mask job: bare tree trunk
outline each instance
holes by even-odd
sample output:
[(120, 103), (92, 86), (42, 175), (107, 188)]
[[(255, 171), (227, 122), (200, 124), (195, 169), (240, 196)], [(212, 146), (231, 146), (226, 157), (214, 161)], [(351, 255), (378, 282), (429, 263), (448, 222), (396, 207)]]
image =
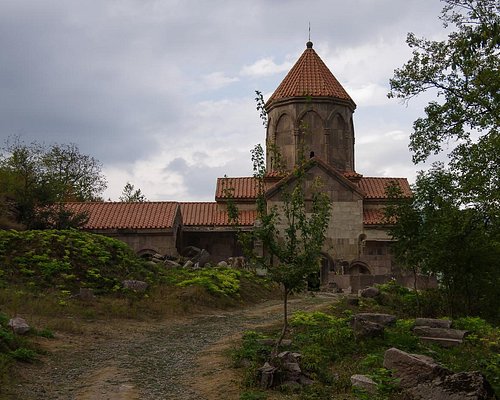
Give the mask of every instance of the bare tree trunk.
[(281, 333), (279, 337), (276, 342), (275, 346), (271, 354), (271, 359), (275, 358), (279, 352), (279, 348), (287, 332), (288, 328), (288, 299), (289, 291), (287, 287), (284, 287), (283, 294), (283, 325)]

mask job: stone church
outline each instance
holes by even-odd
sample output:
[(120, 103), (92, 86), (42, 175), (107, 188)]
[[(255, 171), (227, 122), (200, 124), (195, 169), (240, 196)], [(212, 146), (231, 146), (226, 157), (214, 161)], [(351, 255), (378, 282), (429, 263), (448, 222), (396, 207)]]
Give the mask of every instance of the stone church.
[[(302, 150), (309, 157), (307, 175), (308, 179), (320, 178), (332, 204), (320, 275), (322, 285), (354, 290), (399, 275), (390, 253), (390, 239), (383, 221), (383, 210), (387, 202), (386, 188), (388, 184), (398, 185), (404, 196), (412, 196), (407, 178), (367, 177), (355, 171), (355, 136), (353, 118), (356, 104), (315, 51), (312, 43), (308, 42), (305, 50), (264, 106), (268, 114), (265, 192), (268, 206), (279, 205), (281, 189), (290, 184), (293, 169)], [(237, 239), (237, 230), (252, 230), (256, 219), (257, 181), (252, 177), (226, 177), (217, 179), (214, 202), (167, 202), (123, 203), (112, 202), (98, 203), (73, 203), (69, 205), (74, 211), (86, 211), (90, 217), (84, 229), (118, 238), (126, 242), (140, 255), (154, 253), (175, 255), (187, 246), (195, 246), (209, 251), (213, 263), (243, 254)], [(227, 213), (228, 199), (235, 203), (239, 211), (238, 226), (232, 224)]]

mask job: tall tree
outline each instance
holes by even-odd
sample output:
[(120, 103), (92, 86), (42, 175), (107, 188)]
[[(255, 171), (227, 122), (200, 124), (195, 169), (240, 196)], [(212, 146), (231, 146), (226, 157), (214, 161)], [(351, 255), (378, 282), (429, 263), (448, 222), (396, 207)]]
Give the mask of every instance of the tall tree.
[(425, 116), (415, 120), (410, 140), (410, 148), (413, 152), (413, 160), (416, 164), (427, 160), (431, 154), (438, 154), (452, 143), (447, 167), (436, 162), (428, 172), (418, 174), (412, 199), (388, 208), (388, 214), (398, 221), (390, 231), (397, 241), (394, 245), (395, 255), (403, 265), (435, 273), (447, 295), (450, 312), (467, 313), (487, 313), (498, 308), (498, 286), (500, 278), (500, 223), (500, 182), (499, 178), (500, 152), (500, 6), (497, 0), (444, 0), (445, 4), (441, 16), (444, 27), (448, 29), (447, 40), (434, 41), (416, 37), (413, 33), (408, 34), (407, 43), (413, 50), (413, 57), (401, 68), (396, 70), (394, 76), (390, 81), (391, 89), (389, 97), (399, 98), (406, 102), (425, 92), (434, 93), (438, 98), (425, 106)]
[(394, 76), (390, 81), (391, 89), (389, 96), (407, 101), (425, 92), (435, 93), (438, 99), (425, 106), (425, 117), (415, 120), (410, 142), (414, 163), (425, 161), (430, 155), (440, 153), (451, 141), (456, 143), (450, 154), (450, 167), (460, 188), (459, 194), (463, 203), (480, 207), (489, 212), (498, 213), (500, 198), (500, 183), (498, 171), (500, 160), (500, 6), (497, 0), (446, 0), (441, 17), (444, 27), (451, 29), (446, 40), (436, 41), (416, 37), (412, 32), (408, 34), (407, 43), (413, 50), (413, 56), (402, 68), (395, 70)]

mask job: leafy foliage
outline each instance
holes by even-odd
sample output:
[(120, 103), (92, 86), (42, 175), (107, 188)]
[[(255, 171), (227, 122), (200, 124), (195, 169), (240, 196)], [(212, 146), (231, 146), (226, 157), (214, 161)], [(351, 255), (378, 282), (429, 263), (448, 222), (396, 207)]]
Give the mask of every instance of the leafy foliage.
[[(448, 348), (423, 343), (412, 333), (415, 319), (398, 319), (393, 326), (386, 326), (383, 338), (360, 338), (355, 336), (350, 324), (351, 313), (346, 312), (344, 304), (340, 303), (326, 312), (296, 312), (290, 319), (292, 346), (292, 350), (301, 354), (300, 368), (316, 382), (311, 389), (304, 388), (298, 398), (328, 399), (333, 398), (350, 398), (384, 400), (402, 398), (397, 386), (397, 381), (383, 365), (384, 354), (387, 349), (394, 347), (410, 353), (428, 355), (454, 372), (480, 370), (493, 386), (496, 393), (500, 393), (499, 364), (500, 329), (479, 318), (461, 318), (453, 321), (453, 327), (461, 329), (468, 329), (471, 333), (460, 347)], [(263, 344), (266, 336), (258, 330), (244, 333), (242, 345), (233, 351), (237, 367), (241, 366), (246, 359), (247, 368), (245, 385), (250, 387), (255, 385), (257, 377), (256, 370), (271, 352), (271, 347)], [(350, 378), (353, 374), (362, 374), (371, 377), (377, 384), (377, 392), (369, 394), (351, 387)], [(406, 289), (394, 284), (381, 286), (381, 291), (392, 293), (395, 297), (407, 295)], [(394, 313), (398, 304), (404, 302), (395, 300), (391, 306), (384, 305), (380, 312)]]
[(500, 271), (498, 261), (500, 257), (500, 232), (497, 218), (485, 215), (479, 208), (463, 208), (457, 190), (452, 174), (441, 165), (436, 165), (428, 172), (419, 174), (415, 185), (413, 198), (405, 200), (395, 196), (396, 202), (386, 210), (389, 218), (395, 219), (397, 223), (390, 228), (390, 233), (396, 241), (393, 245), (395, 257), (404, 266), (409, 266), (437, 276), (448, 302), (446, 311), (451, 315), (479, 315), (492, 319), (498, 318), (499, 299), (496, 294), (500, 279)]
[(400, 69), (396, 69), (394, 77), (390, 80), (391, 90), (388, 96), (408, 100), (427, 91), (436, 92), (441, 101), (431, 101), (425, 109), (426, 116), (415, 121), (409, 149), (414, 152), (414, 163), (425, 161), (430, 155), (441, 152), (444, 145), (456, 140), (456, 146), (451, 153), (451, 169), (458, 183), (462, 200), (482, 207), (490, 212), (498, 212), (500, 193), (500, 184), (498, 170), (500, 163), (500, 72), (500, 17), (497, 0), (446, 0), (441, 18), (445, 27), (455, 27), (444, 41), (434, 41), (416, 37), (413, 33), (408, 34), (407, 43), (413, 50), (413, 57)]
[(209, 268), (193, 271), (184, 279), (177, 283), (177, 286), (182, 287), (194, 285), (203, 287), (210, 293), (225, 296), (229, 296), (238, 295), (240, 287), (239, 283), (239, 279), (241, 276), (241, 272), (230, 268)]
[(157, 271), (137, 257), (125, 243), (105, 236), (81, 232), (74, 230), (48, 230), (44, 231), (0, 231), (0, 282), (11, 284), (23, 284), (29, 287), (57, 287), (62, 290), (67, 289), (71, 290), (81, 286), (86, 286), (105, 291), (113, 291), (120, 287), (120, 282), (125, 279), (136, 279), (150, 281), (156, 279)]
[(101, 164), (92, 157), (81, 153), (75, 144), (55, 144), (47, 148), (37, 143), (26, 144), (15, 138), (11, 142), (7, 142), (0, 156), (0, 199), (2, 203), (0, 210), (4, 218), (14, 216), (17, 221), (32, 229), (51, 227), (63, 228), (69, 226), (77, 226), (86, 220), (84, 215), (73, 216), (62, 208), (53, 205), (68, 201), (87, 201), (97, 199), (107, 186), (105, 178), (101, 173)]

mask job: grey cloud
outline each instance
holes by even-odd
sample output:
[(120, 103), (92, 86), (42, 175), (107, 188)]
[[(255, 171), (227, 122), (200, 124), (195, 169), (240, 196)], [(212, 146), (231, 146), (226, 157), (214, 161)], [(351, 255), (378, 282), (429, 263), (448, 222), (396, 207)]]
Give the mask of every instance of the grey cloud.
[[(356, 46), (396, 32), (403, 38), (406, 32), (433, 29), (441, 4), (435, 0), (357, 0), (342, 2), (328, 0), (252, 1), (153, 0), (108, 2), (100, 0), (3, 0), (0, 13), (0, 140), (19, 133), (26, 141), (77, 143), (81, 150), (94, 156), (107, 166), (128, 165), (151, 157), (166, 149), (175, 149), (176, 144), (187, 137), (197, 141), (202, 130), (195, 121), (189, 121), (200, 100), (233, 100), (247, 96), (252, 99), (254, 89), (272, 93), (285, 73), (262, 77), (244, 77), (240, 75), (242, 68), (270, 56), (276, 64), (295, 59), (303, 51), (307, 37), (307, 22), (311, 21), (313, 43), (328, 43), (329, 48)], [(207, 167), (203, 158), (197, 159), (192, 154), (185, 159), (196, 159), (196, 165), (171, 163), (172, 171), (180, 167), (191, 195), (205, 198), (212, 194), (215, 176), (243, 174), (248, 168), (244, 162), (231, 161), (226, 167)], [(240, 77), (222, 88), (204, 83), (203, 76)], [(222, 118), (220, 124), (228, 131), (227, 123), (240, 124), (236, 118)], [(184, 156), (174, 154), (167, 162)], [(364, 116), (358, 111), (354, 121)], [(242, 150), (234, 146), (229, 153)], [(247, 113), (256, 113), (252, 106)]]

